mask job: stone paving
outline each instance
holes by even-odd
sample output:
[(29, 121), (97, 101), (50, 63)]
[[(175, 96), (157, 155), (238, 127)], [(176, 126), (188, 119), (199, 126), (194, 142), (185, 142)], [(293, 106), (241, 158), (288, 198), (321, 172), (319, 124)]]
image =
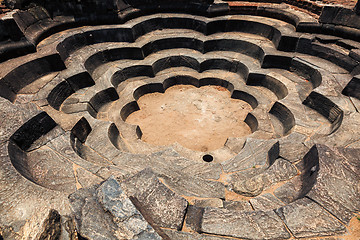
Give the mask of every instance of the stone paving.
[[(222, 1), (189, 3), (140, 7), (133, 1), (133, 6), (120, 9), (117, 20), (93, 17), (51, 16), (45, 8), (36, 7), (26, 11), (17, 11), (9, 21), (16, 23), (19, 39), (8, 39), (0, 56), (0, 236), (4, 239), (193, 239), (209, 240), (232, 239), (321, 239), (334, 240), (359, 239), (360, 213), (360, 72), (358, 15), (345, 26), (323, 13), (318, 20), (303, 12), (274, 4), (257, 8), (255, 13), (242, 14)], [(142, 140), (142, 128), (126, 121), (131, 114), (141, 110), (138, 100), (147, 94), (162, 93), (176, 85), (215, 86), (230, 92), (230, 98), (246, 102), (251, 108), (243, 122), (252, 132), (241, 137), (229, 137), (224, 145), (217, 149), (197, 151), (174, 142), (165, 146), (150, 144)]]

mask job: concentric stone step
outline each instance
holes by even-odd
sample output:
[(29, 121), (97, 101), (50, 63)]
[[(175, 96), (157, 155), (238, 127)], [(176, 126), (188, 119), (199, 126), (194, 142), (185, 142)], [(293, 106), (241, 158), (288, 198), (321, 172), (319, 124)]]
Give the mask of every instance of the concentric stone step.
[[(5, 49), (0, 55), (0, 203), (0, 236), (5, 239), (42, 239), (54, 237), (65, 239), (268, 239), (358, 238), (352, 226), (360, 211), (359, 198), (360, 99), (358, 94), (359, 86), (358, 29), (325, 24), (325, 11), (321, 21), (282, 5), (257, 6), (244, 15), (240, 14), (250, 7), (231, 7), (223, 1), (182, 1), (170, 4), (166, 0), (142, 5), (138, 1), (93, 3), (102, 7), (91, 14), (75, 11), (65, 17), (53, 9), (55, 3), (48, 5), (52, 16), (45, 8), (37, 7), (15, 13), (16, 31), (22, 32), (20, 40), (3, 44), (2, 40), (9, 36), (0, 34), (0, 47)], [(143, 124), (145, 107), (151, 105), (148, 99), (158, 101), (155, 121), (148, 123), (157, 137), (167, 136), (169, 141), (149, 142)], [(230, 127), (231, 134), (225, 132), (221, 141), (204, 130), (215, 127), (203, 119), (218, 123), (217, 128)], [(178, 121), (187, 122), (188, 131), (179, 137)], [(228, 111), (225, 117), (219, 113), (231, 108), (225, 104), (240, 103), (235, 111)], [(165, 99), (169, 91), (183, 96)], [(217, 147), (207, 148), (206, 142), (218, 141)], [(75, 10), (75, 5), (71, 1), (63, 8)], [(233, 129), (223, 118), (232, 119), (235, 123)], [(244, 126), (247, 132), (243, 135), (237, 126)], [(234, 114), (239, 111), (243, 114), (240, 120)], [(131, 117), (137, 117), (139, 121), (130, 122)], [(203, 133), (200, 138), (191, 132)], [(165, 110), (174, 114), (164, 115)]]

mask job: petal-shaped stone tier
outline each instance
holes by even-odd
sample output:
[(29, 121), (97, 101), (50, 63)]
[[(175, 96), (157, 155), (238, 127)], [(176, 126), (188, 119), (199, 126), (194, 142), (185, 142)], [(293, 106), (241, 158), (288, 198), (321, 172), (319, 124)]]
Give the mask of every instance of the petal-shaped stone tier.
[[(9, 49), (0, 53), (0, 160), (1, 164), (0, 175), (0, 235), (6, 239), (45, 239), (56, 236), (66, 239), (266, 239), (316, 238), (329, 236), (354, 237), (349, 226), (360, 211), (360, 116), (358, 38), (358, 30), (335, 25), (331, 31), (309, 15), (289, 8), (280, 8), (275, 4), (242, 14), (245, 8), (229, 7), (227, 3), (198, 2), (170, 5), (163, 3), (147, 7), (124, 5), (117, 17), (110, 15), (97, 25), (94, 18), (50, 17), (46, 9), (36, 8), (31, 11), (19, 11), (13, 18), (24, 38)], [(202, 152), (189, 149), (177, 143), (166, 146), (156, 146), (142, 141), (142, 128), (126, 123), (128, 116), (139, 109), (138, 101), (144, 95), (164, 92), (174, 85), (219, 86), (228, 90), (232, 99), (242, 100), (252, 107), (244, 121), (251, 130), (251, 135), (229, 138), (220, 149)]]

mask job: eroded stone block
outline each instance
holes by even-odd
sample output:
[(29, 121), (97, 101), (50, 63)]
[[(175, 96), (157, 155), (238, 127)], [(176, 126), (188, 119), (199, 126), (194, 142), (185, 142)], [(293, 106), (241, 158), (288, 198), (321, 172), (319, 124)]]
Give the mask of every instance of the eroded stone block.
[(129, 179), (122, 182), (121, 185), (127, 195), (135, 197), (141, 205), (143, 211), (145, 211), (159, 227), (163, 227), (177, 229), (181, 229), (186, 209), (188, 204), (186, 200), (178, 195), (161, 183), (151, 169), (145, 169)]
[(129, 198), (125, 194), (121, 188), (119, 183), (113, 178), (110, 178), (100, 185), (94, 185), (93, 187), (86, 189), (82, 189), (70, 195), (69, 199), (75, 215), (75, 219), (77, 224), (79, 233), (85, 238), (94, 239), (156, 239), (160, 240), (161, 238), (148, 223), (136, 208)]

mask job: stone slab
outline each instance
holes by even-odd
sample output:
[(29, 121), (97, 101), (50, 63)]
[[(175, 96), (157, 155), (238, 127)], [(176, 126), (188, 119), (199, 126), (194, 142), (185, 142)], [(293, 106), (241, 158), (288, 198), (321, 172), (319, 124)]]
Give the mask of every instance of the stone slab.
[(280, 207), (286, 205), (278, 199), (273, 195), (269, 193), (265, 193), (254, 198), (250, 199), (251, 207), (252, 205), (255, 210), (269, 210), (276, 209)]
[(245, 178), (241, 179), (233, 177), (230, 183), (234, 191), (239, 194), (246, 196), (253, 197), (259, 195), (264, 190), (279, 182), (283, 181), (288, 180), (297, 175), (297, 170), (289, 161), (279, 158), (266, 170), (256, 175), (249, 178)]
[(245, 211), (251, 211), (253, 210), (249, 202), (247, 201), (224, 201), (224, 208), (228, 210)]
[(218, 236), (213, 236), (205, 234), (191, 233), (186, 232), (176, 231), (169, 229), (163, 229), (164, 232), (168, 235), (171, 240), (220, 240), (233, 239), (235, 240), (235, 238), (224, 237)]
[(255, 139), (247, 139), (245, 146), (239, 154), (233, 158), (229, 160), (222, 163), (223, 168), (225, 172), (233, 172), (248, 169), (254, 166), (259, 165), (264, 166), (269, 164), (277, 159), (279, 155), (279, 143), (275, 140), (269, 140), (267, 141)]
[(285, 239), (290, 238), (290, 234), (286, 229), (281, 220), (273, 211), (255, 211), (251, 212), (235, 211), (221, 209), (205, 208), (201, 225), (201, 231), (206, 233), (249, 239), (257, 239), (261, 240), (270, 239)]
[(110, 178), (100, 185), (95, 185), (86, 189), (81, 189), (70, 195), (69, 198), (72, 208), (73, 209), (78, 230), (81, 236), (90, 239), (144, 239), (162, 239), (148, 223), (136, 208), (130, 199), (125, 194), (121, 188), (119, 183), (113, 178)]
[(142, 207), (144, 212), (146, 212), (152, 219), (157, 226), (175, 229), (181, 229), (188, 203), (185, 199), (179, 196), (162, 183), (158, 179), (151, 169), (145, 169), (132, 177), (122, 182), (121, 185), (128, 196), (133, 196), (138, 200)]
[(275, 211), (282, 219), (288, 228), (294, 235), (296, 238), (311, 237), (325, 236), (329, 236), (342, 233), (346, 230), (345, 226), (340, 223), (337, 219), (332, 216), (325, 210), (317, 204), (309, 199), (305, 198), (302, 198), (290, 204), (280, 208)]
[[(307, 195), (307, 196), (315, 201), (325, 208), (346, 224), (348, 224), (352, 217), (354, 212), (360, 211), (360, 167), (358, 161), (355, 165), (350, 163), (345, 157), (346, 156), (353, 157), (358, 156), (358, 150), (354, 149), (354, 150), (349, 149), (343, 150), (342, 148), (333, 150), (324, 145), (316, 145), (319, 161), (319, 169), (316, 183)], [(340, 151), (346, 152), (346, 154), (341, 155)]]

